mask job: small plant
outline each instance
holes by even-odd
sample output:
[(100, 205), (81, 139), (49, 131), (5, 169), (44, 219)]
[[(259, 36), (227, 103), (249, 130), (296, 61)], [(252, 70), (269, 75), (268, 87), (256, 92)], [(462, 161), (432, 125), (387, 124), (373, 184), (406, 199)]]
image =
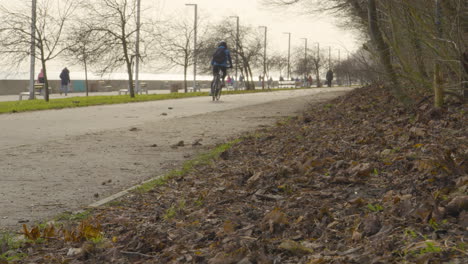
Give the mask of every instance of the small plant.
[(379, 175), (379, 172), (377, 168), (374, 168), (373, 173), (376, 177), (377, 176)]
[(102, 227), (98, 218), (87, 219), (82, 221), (76, 228), (70, 228), (62, 230), (63, 236), (65, 241), (74, 242), (79, 242), (85, 240), (100, 239), (102, 236)]
[(175, 207), (173, 206), (170, 207), (170, 208), (166, 210), (166, 212), (163, 217), (165, 220), (169, 220), (175, 217), (176, 213), (177, 212)]
[(198, 197), (194, 202), (195, 206), (202, 206), (204, 203), (205, 198), (207, 195), (207, 191), (202, 191)]
[(430, 227), (435, 231), (439, 230), (439, 225), (435, 219), (433, 218), (431, 218), (428, 223), (429, 223)]
[(369, 204), (368, 203), (367, 208), (373, 212), (378, 212), (383, 211), (384, 208), (380, 205), (378, 204), (372, 205), (374, 204)]
[(328, 110), (329, 109), (333, 108), (334, 105), (332, 104), (328, 104), (324, 105), (324, 108)]
[(419, 254), (434, 253), (439, 253), (443, 250), (438, 246), (434, 245), (434, 243), (429, 241), (427, 241), (425, 242), (426, 246), (425, 248), (420, 249)]
[(104, 237), (102, 235), (98, 235), (100, 236), (90, 238), (89, 240), (93, 243), (96, 244), (100, 244), (104, 241)]
[(404, 231), (405, 236), (407, 236), (413, 238), (417, 238), (417, 235), (415, 231), (410, 229), (405, 229), (405, 233)]

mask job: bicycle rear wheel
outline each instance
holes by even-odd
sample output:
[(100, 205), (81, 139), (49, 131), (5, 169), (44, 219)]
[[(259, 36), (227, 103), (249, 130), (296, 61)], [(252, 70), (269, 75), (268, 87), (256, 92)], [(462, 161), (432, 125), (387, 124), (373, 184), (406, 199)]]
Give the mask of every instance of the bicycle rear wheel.
[(219, 85), (220, 87), (220, 83), (219, 76), (216, 76), (213, 82), (211, 89), (212, 100), (215, 101), (217, 97), (216, 94), (217, 96), (217, 92)]

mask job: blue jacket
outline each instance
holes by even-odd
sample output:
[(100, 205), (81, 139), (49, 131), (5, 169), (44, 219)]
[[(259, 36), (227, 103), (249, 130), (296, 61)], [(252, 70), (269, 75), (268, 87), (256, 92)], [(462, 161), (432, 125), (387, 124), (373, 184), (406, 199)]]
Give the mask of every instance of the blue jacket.
[[(230, 51), (226, 48), (225, 49), (225, 53), (226, 55), (224, 61), (221, 63), (216, 63), (214, 60), (214, 58), (212, 58), (211, 65), (216, 66), (220, 66), (225, 67), (232, 66), (232, 60), (230, 55)], [(224, 46), (219, 46), (222, 47), (224, 48)], [(228, 63), (229, 61), (229, 65)]]

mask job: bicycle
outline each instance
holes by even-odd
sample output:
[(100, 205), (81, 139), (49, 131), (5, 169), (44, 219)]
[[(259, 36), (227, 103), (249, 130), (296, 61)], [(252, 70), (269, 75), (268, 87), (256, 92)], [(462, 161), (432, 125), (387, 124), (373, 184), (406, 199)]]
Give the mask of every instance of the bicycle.
[(213, 101), (217, 101), (220, 99), (222, 87), (222, 82), (221, 77), (220, 70), (214, 77), (211, 87), (211, 91), (212, 99)]

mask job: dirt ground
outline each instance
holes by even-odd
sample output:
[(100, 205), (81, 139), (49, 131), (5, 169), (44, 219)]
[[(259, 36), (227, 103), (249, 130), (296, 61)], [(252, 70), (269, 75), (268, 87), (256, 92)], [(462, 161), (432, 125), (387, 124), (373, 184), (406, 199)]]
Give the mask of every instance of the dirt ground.
[[(313, 103), (331, 99), (351, 90), (346, 88), (334, 89), (315, 89), (252, 95), (224, 96), (222, 102), (208, 103), (206, 98), (161, 101), (148, 103), (36, 112), (0, 116), (4, 136), (0, 140), (0, 229), (17, 230), (24, 222), (29, 225), (67, 211), (76, 211), (90, 204), (150, 178), (163, 174), (217, 144), (259, 127), (273, 124), (279, 119), (297, 114)], [(93, 117), (92, 125), (80, 118), (87, 110)], [(146, 116), (135, 111), (138, 107), (145, 111)], [(47, 123), (47, 116), (54, 116), (53, 122)], [(107, 111), (111, 117), (98, 114)], [(241, 104), (233, 103), (241, 100), (248, 102)], [(36, 124), (36, 127), (27, 127), (27, 124)], [(35, 136), (35, 141), (25, 139)]]

